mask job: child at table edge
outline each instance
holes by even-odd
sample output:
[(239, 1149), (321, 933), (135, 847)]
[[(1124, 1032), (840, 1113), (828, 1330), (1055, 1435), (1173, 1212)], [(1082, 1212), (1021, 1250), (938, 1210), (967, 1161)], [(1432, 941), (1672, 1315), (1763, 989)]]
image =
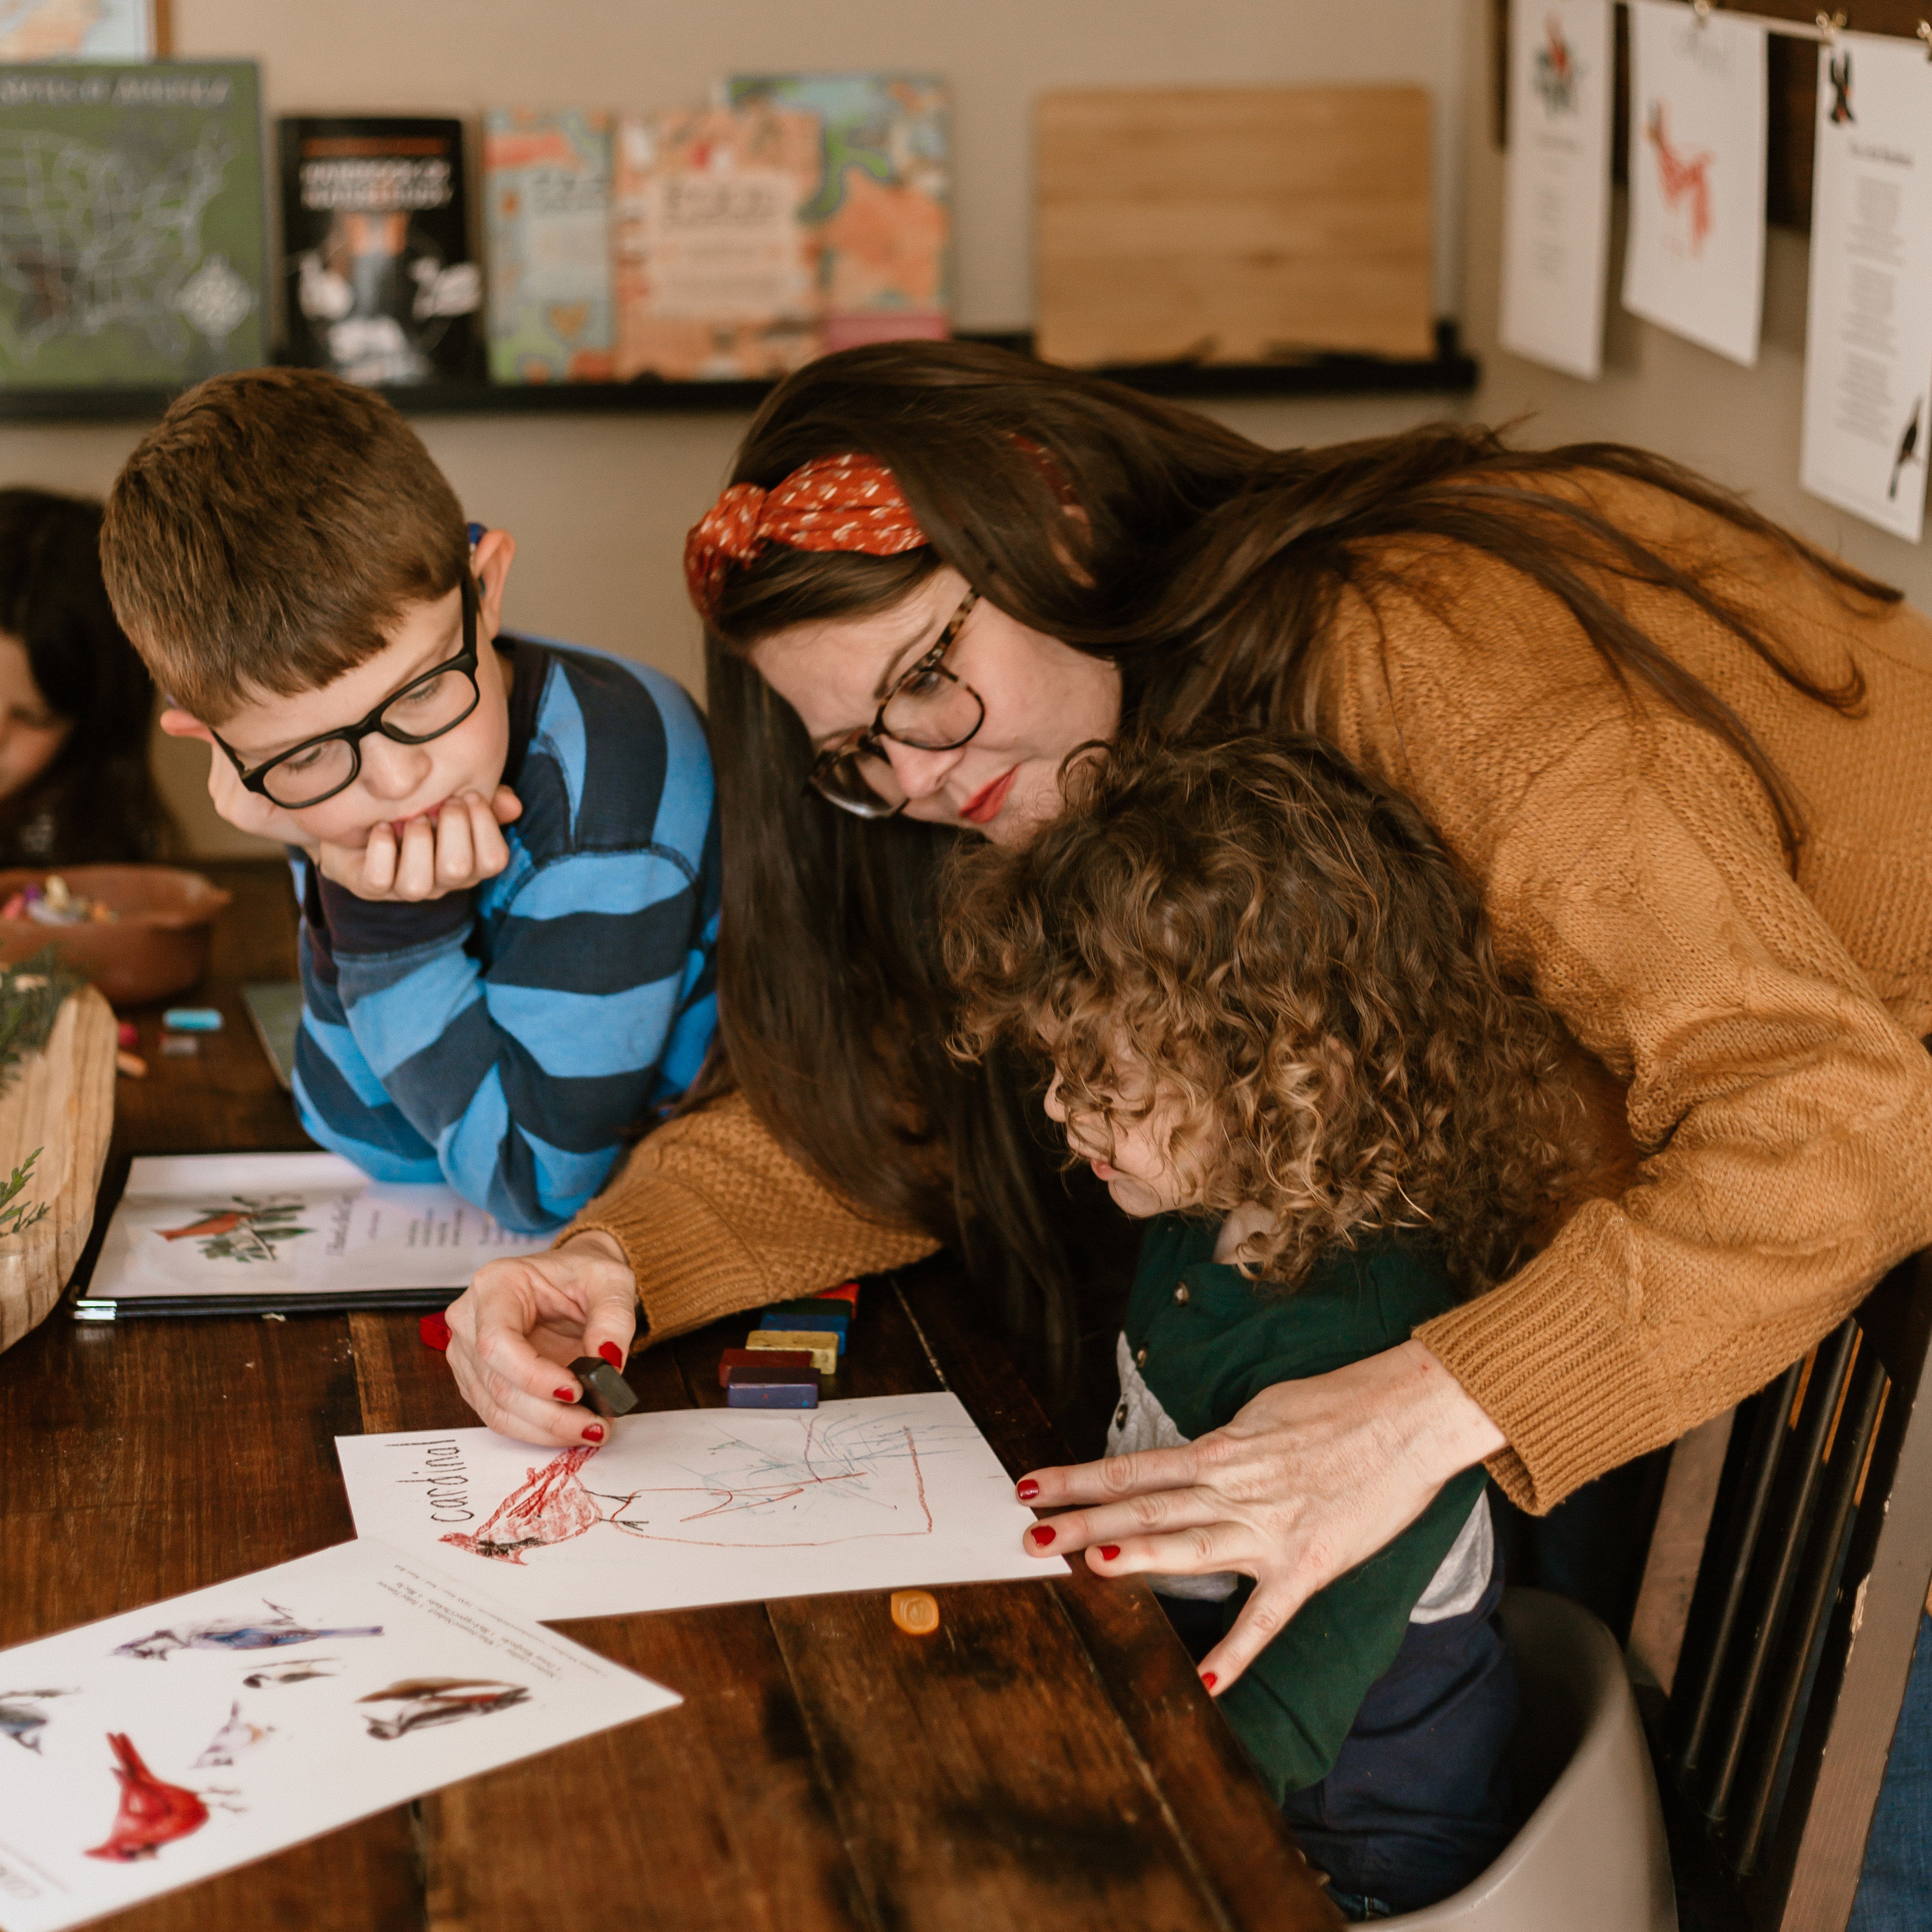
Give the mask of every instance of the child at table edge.
[[(260, 370), (214, 378), (180, 397), (132, 454), (108, 496), (100, 551), (118, 617), (172, 704), (162, 728), (210, 744), (210, 794), (224, 820), (288, 846), (303, 915), (299, 950), (304, 1002), (293, 1084), (306, 1130), (380, 1180), (447, 1183), (514, 1230), (561, 1223), (596, 1192), (626, 1140), (695, 1077), (712, 1034), (718, 843), (709, 754), (697, 711), (674, 682), (635, 662), (500, 630), (513, 540), (472, 524), (416, 433), (384, 400), (317, 370)], [(338, 736), (392, 703), (385, 725), (357, 737), (353, 771)]]
[[(1225, 1424), (1266, 1387), (1330, 1371), (1402, 1342), (1416, 1325), (1504, 1275), (1574, 1188), (1580, 1173), (1555, 1022), (1501, 976), (1475, 896), (1412, 806), (1375, 790), (1316, 740), (1251, 738), (1088, 754), (1067, 774), (1069, 809), (1019, 850), (984, 846), (956, 857), (946, 920), (946, 952), (963, 999), (957, 1051), (971, 1057), (1006, 1040), (1048, 1060), (1047, 1112), (1125, 1211), (1148, 1222), (1117, 1352), (1121, 1390), (1108, 1453), (1178, 1446)], [(1470, 1883), (1504, 1848), (1513, 1825), (1504, 1760), (1516, 1706), (1483, 1470), (1460, 1474), (1384, 1550), (1313, 1596), (1217, 1702), (1351, 1919), (1421, 1909)], [(1150, 1577), (1198, 1662), (1230, 1627), (1250, 1586), (1234, 1574)], [(1121, 1574), (1147, 1567), (1114, 1546), (1093, 1567)]]

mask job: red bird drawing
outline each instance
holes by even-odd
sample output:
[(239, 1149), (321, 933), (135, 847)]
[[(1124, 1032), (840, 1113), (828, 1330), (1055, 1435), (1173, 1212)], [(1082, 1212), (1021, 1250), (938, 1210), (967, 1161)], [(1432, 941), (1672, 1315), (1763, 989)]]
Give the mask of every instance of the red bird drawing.
[(1647, 137), (1657, 151), (1659, 184), (1666, 208), (1674, 209), (1688, 198), (1690, 253), (1699, 257), (1712, 224), (1708, 172), (1715, 156), (1708, 149), (1689, 156), (1672, 148), (1667, 134), (1665, 106), (1660, 100), (1652, 102), (1646, 129)]
[(173, 1229), (158, 1230), (164, 1239), (171, 1242), (187, 1238), (218, 1236), (230, 1233), (250, 1217), (242, 1210), (223, 1210), (212, 1214), (197, 1222)]
[(580, 1484), (579, 1472), (596, 1450), (576, 1448), (562, 1453), (548, 1464), (527, 1470), (524, 1481), (474, 1534), (452, 1533), (440, 1540), (480, 1556), (521, 1566), (523, 1552), (578, 1536), (604, 1519), (596, 1503)]
[(114, 1772), (121, 1785), (120, 1806), (104, 1844), (87, 1850), (86, 1856), (127, 1862), (155, 1856), (160, 1846), (195, 1832), (207, 1822), (210, 1814), (202, 1798), (194, 1790), (158, 1780), (148, 1769), (126, 1734), (110, 1734), (107, 1740), (118, 1760)]

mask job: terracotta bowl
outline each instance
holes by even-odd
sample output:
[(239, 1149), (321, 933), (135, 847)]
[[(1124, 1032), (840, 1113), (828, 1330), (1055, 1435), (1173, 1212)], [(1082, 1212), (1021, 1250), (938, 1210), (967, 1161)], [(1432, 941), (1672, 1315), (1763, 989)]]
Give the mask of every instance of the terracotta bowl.
[(0, 920), (0, 964), (14, 964), (54, 943), (74, 970), (85, 975), (114, 1006), (130, 1006), (160, 1000), (183, 991), (200, 979), (206, 967), (211, 923), (230, 903), (232, 896), (195, 873), (153, 865), (101, 865), (0, 870), (0, 904), (27, 885), (43, 884), (50, 872), (58, 872), (76, 895), (104, 902), (118, 915), (116, 922), (56, 926), (26, 919)]

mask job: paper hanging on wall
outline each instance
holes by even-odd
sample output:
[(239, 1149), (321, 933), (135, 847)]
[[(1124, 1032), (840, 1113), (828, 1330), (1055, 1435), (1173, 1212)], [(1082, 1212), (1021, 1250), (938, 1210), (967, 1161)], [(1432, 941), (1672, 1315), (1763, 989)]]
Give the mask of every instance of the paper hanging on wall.
[(1806, 490), (1912, 542), (1921, 538), (1932, 428), (1932, 64), (1918, 42), (1847, 33), (1820, 49), (1801, 478)]
[(370, 1541), (361, 1540), (0, 1653), (0, 1924), (8, 1932), (56, 1932), (234, 1868), (446, 1785), (677, 1704), (677, 1694), (507, 1611), (481, 1577), (468, 1587)]
[(1760, 344), (1764, 256), (1766, 130), (1766, 41), (1763, 28), (1718, 11), (1702, 18), (1673, 0), (1630, 0), (1631, 52), (1628, 231), (1622, 302), (1629, 310), (1746, 366), (1754, 366)]
[(337, 1438), (336, 1445), (358, 1533), (386, 1540), (533, 1617), (580, 1617), (822, 1594), (1064, 1574), (1064, 1564), (1027, 1555), (1022, 1538), (1034, 1518), (958, 1399), (948, 1393), (835, 1401), (809, 1411), (673, 1410), (623, 1418), (603, 1448), (547, 1450), (481, 1429)]
[(1511, 10), (1508, 116), (1511, 139), (1507, 163), (1501, 339), (1507, 350), (1592, 380), (1600, 374), (1610, 190), (1611, 99), (1614, 61), (1612, 0), (1551, 0), (1544, 7), (1520, 4)]

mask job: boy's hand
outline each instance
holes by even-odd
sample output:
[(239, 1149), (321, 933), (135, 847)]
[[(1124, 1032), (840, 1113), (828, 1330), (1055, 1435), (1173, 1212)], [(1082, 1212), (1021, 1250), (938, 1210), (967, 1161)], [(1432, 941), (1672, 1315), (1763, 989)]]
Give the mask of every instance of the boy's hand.
[(263, 795), (246, 790), (229, 758), (213, 743), (206, 727), (186, 712), (172, 707), (163, 711), (159, 721), (160, 729), (170, 736), (197, 737), (209, 745), (211, 755), (207, 788), (215, 812), (226, 822), (249, 834), (302, 848), (313, 857), (317, 849), (316, 840), (302, 828), (294, 817)]
[(461, 1394), (485, 1426), (518, 1439), (550, 1446), (573, 1447), (602, 1437), (586, 1436), (596, 1419), (575, 1404), (581, 1388), (565, 1365), (579, 1357), (612, 1352), (620, 1369), (637, 1328), (636, 1281), (617, 1242), (602, 1231), (586, 1231), (548, 1252), (488, 1263), (446, 1312), (451, 1336), (447, 1356)]
[(458, 794), (446, 801), (434, 821), (426, 817), (411, 819), (398, 831), (388, 823), (377, 825), (362, 849), (323, 843), (318, 848), (317, 862), (323, 876), (366, 901), (417, 903), (468, 890), (506, 869), (509, 854), (500, 827), (521, 815), (521, 803), (512, 790), (500, 784), (488, 802), (474, 792)]

